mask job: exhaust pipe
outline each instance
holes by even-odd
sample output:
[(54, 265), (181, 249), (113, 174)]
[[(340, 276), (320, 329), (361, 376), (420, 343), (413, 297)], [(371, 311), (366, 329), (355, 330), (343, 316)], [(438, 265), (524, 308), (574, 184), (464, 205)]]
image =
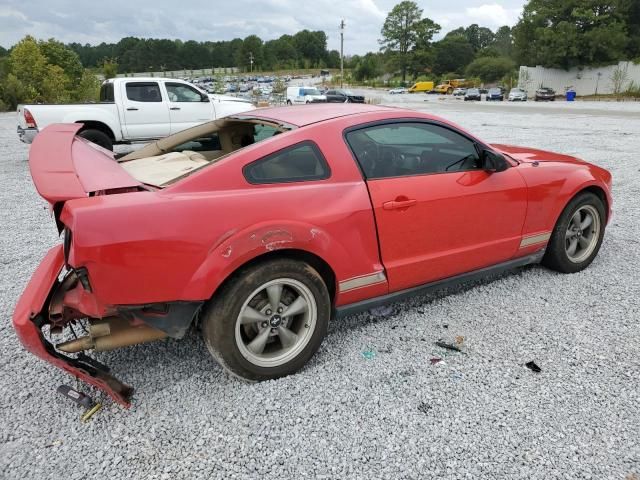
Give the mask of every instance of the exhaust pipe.
[(163, 339), (168, 335), (165, 332), (147, 325), (137, 326), (132, 326), (124, 319), (116, 317), (98, 321), (89, 325), (89, 335), (55, 345), (57, 349), (63, 352), (70, 353), (76, 353), (87, 350), (93, 349), (96, 351), (105, 351), (127, 346)]

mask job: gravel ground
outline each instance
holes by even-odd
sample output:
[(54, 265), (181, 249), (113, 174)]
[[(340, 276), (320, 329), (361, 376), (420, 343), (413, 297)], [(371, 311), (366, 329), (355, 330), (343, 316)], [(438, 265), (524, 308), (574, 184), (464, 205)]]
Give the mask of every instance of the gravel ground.
[[(585, 272), (563, 276), (536, 266), (444, 296), (423, 297), (397, 304), (385, 315), (360, 314), (334, 323), (319, 353), (301, 373), (284, 379), (249, 385), (228, 377), (210, 357), (196, 332), (181, 340), (146, 345), (95, 355), (137, 389), (130, 411), (106, 401), (104, 409), (85, 425), (79, 421), (81, 410), (54, 392), (61, 383), (73, 384), (69, 377), (23, 350), (9, 322), (15, 302), (46, 249), (58, 242), (53, 221), (33, 188), (28, 171), (26, 146), (17, 142), (14, 114), (0, 114), (0, 269), (0, 425), (0, 479), (119, 478), (137, 479), (256, 478), (505, 478), (640, 479), (640, 362), (638, 358), (640, 299), (640, 171), (640, 105), (593, 104), (517, 105), (485, 105), (402, 96), (382, 99), (443, 115), (491, 142), (522, 144), (576, 155), (612, 170), (614, 177), (615, 212), (599, 256)], [(463, 335), (465, 354), (444, 351), (433, 345), (439, 338), (450, 340)], [(534, 360), (543, 372), (531, 372), (523, 364)], [(434, 355), (446, 362), (431, 366)], [(100, 399), (100, 393), (82, 387)]]

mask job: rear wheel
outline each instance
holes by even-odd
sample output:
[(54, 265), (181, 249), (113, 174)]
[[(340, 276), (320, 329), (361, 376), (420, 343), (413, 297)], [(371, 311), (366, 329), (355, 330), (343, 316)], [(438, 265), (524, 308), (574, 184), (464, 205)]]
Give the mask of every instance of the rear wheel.
[(99, 130), (93, 129), (87, 129), (81, 131), (78, 135), (83, 138), (104, 148), (108, 150), (113, 151), (113, 143), (110, 137), (105, 133)]
[(265, 262), (241, 271), (214, 296), (203, 318), (203, 336), (210, 353), (223, 367), (236, 376), (252, 381), (272, 379), (295, 373), (312, 357), (319, 347), (326, 333), (331, 310), (331, 304), (327, 288), (318, 272), (307, 264), (287, 259), (280, 259)]
[(566, 207), (560, 217), (553, 231), (542, 263), (549, 268), (564, 273), (574, 273), (582, 270), (589, 266), (599, 251), (603, 239), (606, 220), (605, 208), (601, 199), (593, 193), (585, 192), (575, 197)]

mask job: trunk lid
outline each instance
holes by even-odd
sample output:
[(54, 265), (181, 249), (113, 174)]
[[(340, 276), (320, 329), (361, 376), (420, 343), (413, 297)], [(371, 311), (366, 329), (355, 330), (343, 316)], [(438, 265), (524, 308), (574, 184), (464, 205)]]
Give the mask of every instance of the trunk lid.
[(112, 153), (75, 135), (82, 128), (82, 124), (54, 124), (45, 128), (36, 137), (29, 152), (29, 166), (32, 178), (38, 193), (53, 206), (67, 200), (86, 197), (99, 192), (120, 191), (127, 188), (136, 188), (142, 185), (121, 167), (114, 159)]

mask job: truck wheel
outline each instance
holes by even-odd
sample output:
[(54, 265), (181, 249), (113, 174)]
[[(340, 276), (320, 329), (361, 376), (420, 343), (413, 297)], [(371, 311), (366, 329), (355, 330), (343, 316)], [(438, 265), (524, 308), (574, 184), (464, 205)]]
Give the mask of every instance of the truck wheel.
[(255, 381), (279, 378), (296, 372), (312, 357), (319, 347), (326, 333), (331, 311), (331, 303), (326, 285), (317, 271), (305, 263), (287, 259), (275, 259), (241, 270), (213, 297), (204, 314), (202, 327), (204, 340), (212, 356), (230, 373), (246, 380)]
[(99, 130), (93, 129), (87, 129), (81, 131), (78, 135), (81, 137), (86, 139), (108, 150), (113, 151), (113, 143), (109, 136), (103, 132)]
[(593, 193), (585, 192), (574, 197), (565, 208), (559, 218), (553, 231), (542, 263), (550, 269), (564, 273), (574, 273), (582, 270), (589, 266), (599, 251), (605, 231), (606, 215), (605, 208), (601, 199)]

